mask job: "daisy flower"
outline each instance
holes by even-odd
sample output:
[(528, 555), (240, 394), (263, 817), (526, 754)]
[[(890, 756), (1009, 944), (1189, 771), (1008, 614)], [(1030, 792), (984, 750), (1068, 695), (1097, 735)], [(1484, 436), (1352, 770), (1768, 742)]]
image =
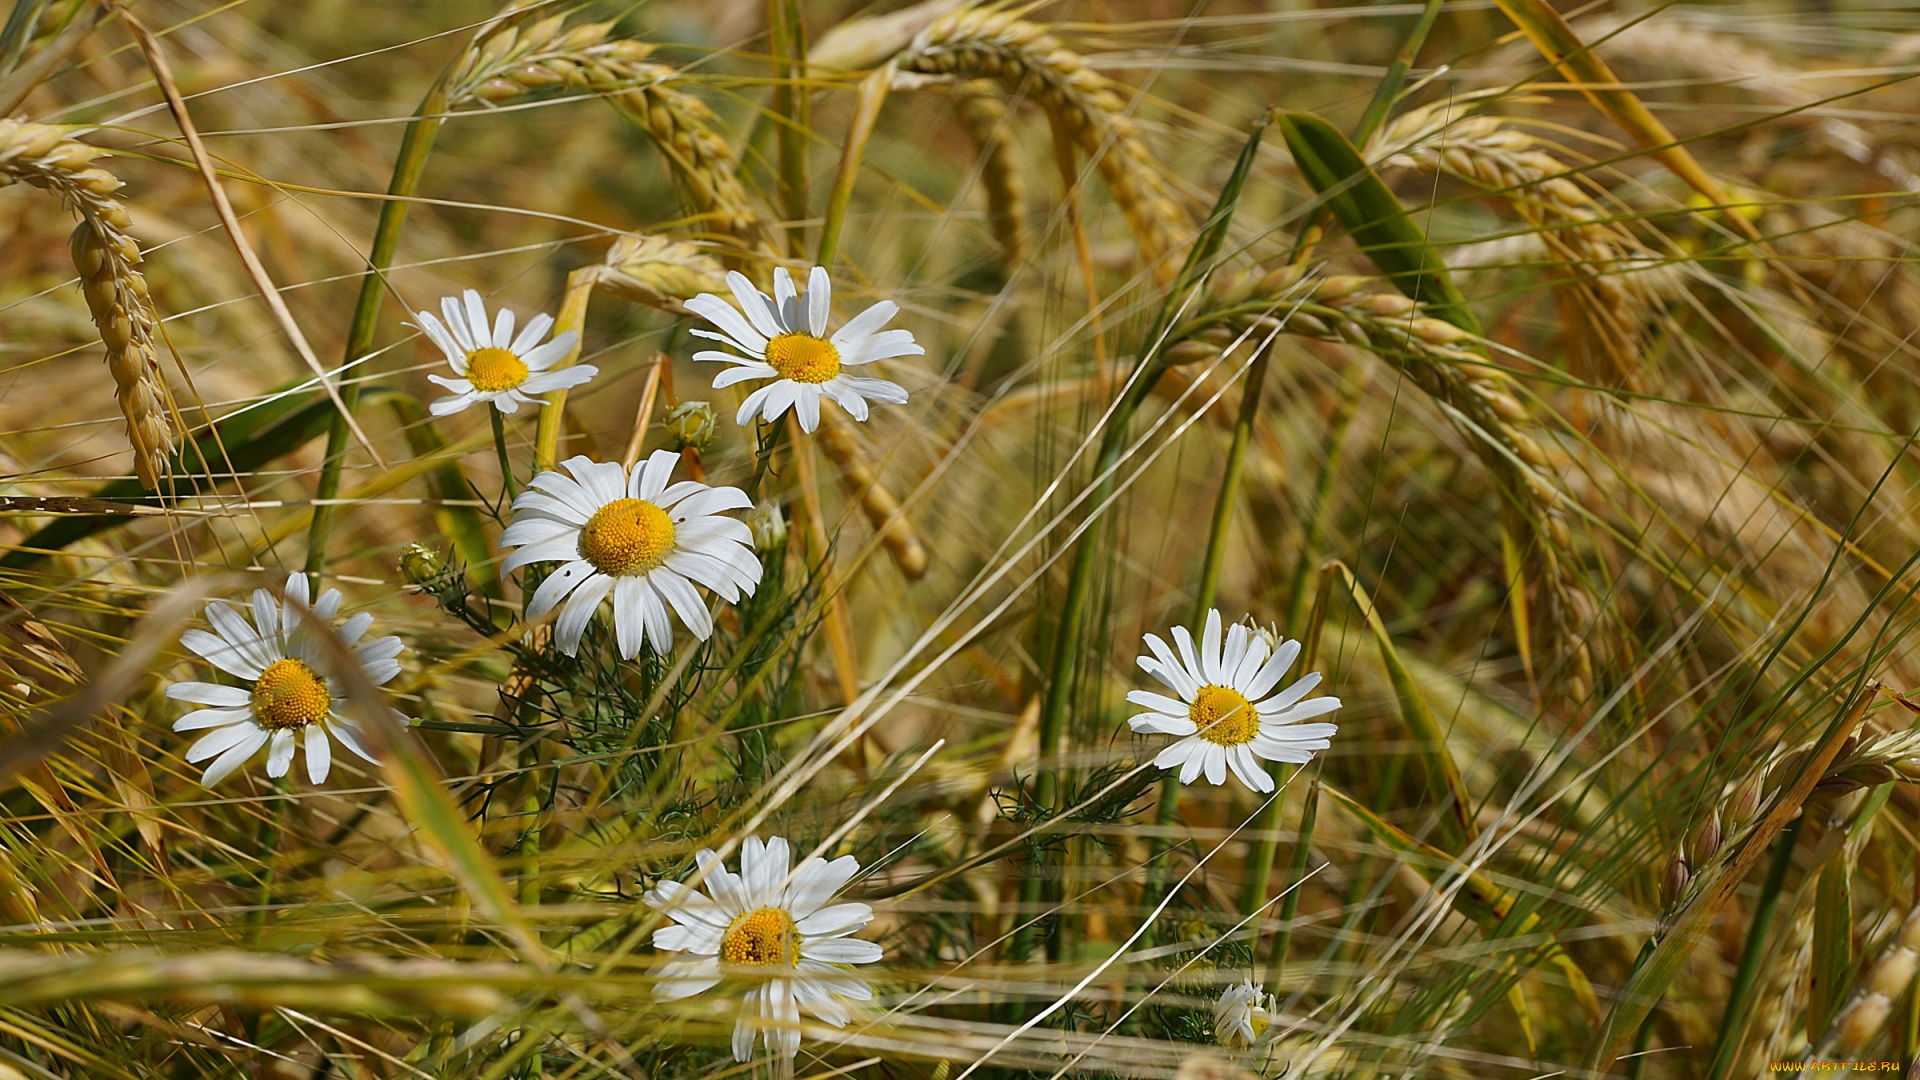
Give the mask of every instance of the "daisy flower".
[(1249, 978), (1225, 989), (1215, 1004), (1213, 1030), (1216, 1042), (1227, 1047), (1247, 1047), (1253, 1045), (1278, 1011), (1277, 1001), (1270, 995), (1264, 995)]
[(427, 379), (453, 392), (452, 396), (437, 399), (428, 406), (435, 417), (457, 413), (476, 403), (491, 403), (502, 413), (513, 414), (521, 404), (539, 404), (536, 396), (586, 383), (598, 374), (596, 366), (582, 364), (555, 371), (549, 369), (568, 354), (579, 336), (570, 330), (543, 344), (538, 343), (555, 321), (543, 312), (532, 317), (518, 335), (514, 335), (515, 314), (502, 307), (491, 321), (478, 291), (469, 288), (460, 299), (445, 296), (440, 303), (445, 322), (426, 312), (417, 313), (418, 327), (440, 348), (459, 377), (451, 379), (431, 374)]
[(1271, 653), (1265, 639), (1244, 624), (1235, 624), (1222, 639), (1222, 621), (1218, 610), (1209, 611), (1198, 653), (1186, 627), (1172, 629), (1179, 657), (1157, 635), (1145, 634), (1145, 643), (1153, 655), (1138, 657), (1139, 666), (1179, 695), (1178, 700), (1146, 690), (1130, 691), (1126, 700), (1150, 711), (1129, 719), (1133, 731), (1178, 737), (1158, 754), (1153, 764), (1162, 769), (1180, 768), (1180, 783), (1190, 783), (1204, 772), (1209, 784), (1223, 784), (1229, 768), (1253, 791), (1265, 793), (1275, 785), (1257, 759), (1305, 764), (1317, 750), (1326, 749), (1337, 725), (1300, 722), (1335, 711), (1342, 704), (1337, 697), (1307, 697), (1322, 679), (1318, 672), (1305, 675), (1277, 694), (1267, 697), (1300, 653), (1299, 641), (1282, 641)]
[[(216, 667), (251, 684), (245, 688), (202, 682), (179, 682), (167, 687), (168, 698), (206, 706), (182, 716), (172, 727), (179, 732), (213, 729), (190, 747), (184, 756), (189, 763), (212, 759), (201, 780), (209, 788), (238, 769), (264, 746), (268, 751), (266, 775), (277, 778), (287, 775), (297, 746), (304, 746), (308, 778), (317, 785), (326, 781), (332, 760), (329, 736), (366, 761), (379, 764), (364, 748), (354, 722), (338, 711), (345, 698), (336, 694), (310, 621), (298, 609), (309, 606), (313, 617), (330, 624), (341, 605), (341, 593), (329, 588), (310, 606), (307, 578), (297, 572), (286, 579), (284, 607), (264, 588), (253, 592), (253, 623), (223, 601), (210, 602), (204, 612), (215, 633), (192, 628), (182, 636), (181, 643)], [(375, 685), (385, 684), (400, 672), (401, 639), (389, 635), (360, 643), (373, 619), (363, 612), (348, 619), (334, 631), (343, 645), (352, 648), (367, 677)]]
[(763, 572), (752, 552), (749, 526), (720, 513), (753, 505), (741, 490), (689, 481), (667, 484), (680, 455), (659, 449), (630, 473), (618, 463), (599, 463), (580, 455), (561, 463), (570, 476), (554, 471), (540, 473), (513, 503), (513, 519), (499, 541), (502, 548), (518, 547), (502, 564), (502, 574), (535, 562), (554, 561), (562, 564), (537, 587), (526, 611), (535, 619), (567, 600), (555, 623), (555, 640), (563, 652), (574, 656), (586, 626), (605, 598), (612, 594), (617, 645), (622, 658), (633, 659), (645, 639), (657, 654), (670, 652), (672, 636), (668, 607), (702, 641), (712, 634), (712, 620), (694, 585), (703, 585), (731, 603), (753, 593)]
[(860, 868), (851, 855), (828, 862), (811, 857), (790, 873), (788, 842), (778, 836), (765, 843), (751, 836), (742, 845), (740, 875), (730, 874), (710, 849), (695, 854), (709, 893), (703, 894), (674, 881), (661, 881), (644, 899), (674, 922), (655, 931), (652, 942), (657, 949), (689, 955), (663, 963), (654, 990), (657, 1000), (678, 1000), (709, 990), (725, 980), (739, 984), (742, 1002), (731, 1043), (736, 1062), (750, 1061), (757, 1031), (770, 1051), (793, 1059), (800, 1046), (799, 1011), (803, 1011), (839, 1028), (849, 1021), (848, 1009), (835, 997), (870, 1001), (871, 989), (848, 965), (871, 963), (883, 957), (880, 945), (849, 936), (873, 919), (873, 908), (863, 903), (830, 903)]
[(792, 406), (804, 431), (811, 433), (818, 427), (821, 396), (831, 398), (856, 420), (867, 420), (869, 400), (899, 404), (908, 400), (905, 388), (886, 380), (849, 375), (842, 370), (888, 358), (925, 353), (907, 330), (880, 330), (899, 310), (891, 300), (878, 302), (827, 336), (832, 289), (825, 269), (813, 267), (803, 300), (786, 267), (774, 271), (775, 298), (760, 292), (741, 272), (730, 272), (727, 277), (739, 309), (714, 294), (704, 293), (686, 302), (687, 309), (714, 324), (721, 332), (694, 329), (692, 333), (738, 349), (745, 357), (719, 351), (697, 352), (693, 360), (726, 362), (737, 365), (714, 378), (715, 390), (748, 380), (776, 380), (750, 392), (736, 415), (736, 423), (746, 427), (756, 412), (766, 421), (775, 421)]

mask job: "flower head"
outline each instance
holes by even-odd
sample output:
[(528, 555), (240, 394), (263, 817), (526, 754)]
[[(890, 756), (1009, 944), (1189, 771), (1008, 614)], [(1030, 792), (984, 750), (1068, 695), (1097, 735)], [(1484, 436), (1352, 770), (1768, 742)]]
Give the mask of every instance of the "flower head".
[(694, 585), (703, 585), (732, 603), (754, 592), (763, 572), (751, 549), (752, 536), (746, 524), (720, 514), (752, 505), (739, 489), (685, 481), (667, 484), (680, 455), (660, 449), (630, 472), (618, 463), (599, 463), (580, 455), (561, 463), (570, 476), (554, 471), (540, 473), (513, 503), (513, 520), (500, 539), (501, 548), (519, 548), (503, 562), (502, 574), (534, 562), (553, 561), (562, 564), (537, 587), (527, 609), (528, 618), (537, 618), (567, 600), (555, 623), (555, 640), (565, 654), (574, 655), (589, 620), (611, 593), (619, 654), (629, 660), (638, 654), (643, 640), (662, 655), (671, 649), (670, 607), (696, 636), (704, 640), (712, 634), (712, 620)]
[(1264, 995), (1248, 978), (1225, 989), (1215, 1004), (1213, 1030), (1216, 1043), (1231, 1047), (1244, 1047), (1253, 1045), (1278, 1011), (1277, 1001), (1270, 995)]
[(755, 378), (775, 380), (750, 392), (736, 415), (737, 424), (748, 425), (756, 413), (771, 422), (793, 407), (803, 430), (810, 433), (818, 427), (821, 396), (831, 398), (858, 421), (868, 417), (867, 400), (904, 404), (908, 393), (894, 382), (850, 375), (844, 370), (887, 358), (925, 353), (907, 330), (880, 330), (899, 309), (891, 300), (878, 302), (827, 336), (832, 287), (824, 268), (812, 268), (804, 298), (797, 292), (789, 271), (784, 266), (774, 271), (775, 298), (759, 291), (741, 272), (730, 272), (727, 278), (739, 308), (708, 292), (686, 302), (687, 309), (719, 327), (720, 333), (695, 328), (692, 333), (738, 349), (745, 357), (719, 351), (696, 352), (694, 361), (724, 361), (736, 365), (714, 378), (715, 390)]
[(663, 963), (654, 990), (658, 1000), (680, 1000), (727, 982), (738, 986), (742, 1004), (731, 1041), (736, 1062), (751, 1060), (756, 1031), (769, 1049), (790, 1059), (798, 1053), (800, 1010), (839, 1028), (849, 1021), (848, 1009), (836, 997), (869, 1001), (872, 990), (848, 965), (876, 962), (883, 954), (878, 944), (849, 937), (873, 919), (873, 908), (861, 903), (831, 903), (860, 867), (851, 855), (830, 862), (811, 857), (789, 873), (790, 855), (786, 839), (748, 837), (741, 848), (741, 873), (732, 875), (709, 849), (695, 854), (708, 894), (663, 880), (644, 899), (674, 921), (653, 934), (655, 948), (688, 955)]
[(440, 302), (445, 323), (428, 312), (417, 313), (418, 327), (444, 352), (458, 378), (429, 375), (427, 379), (453, 392), (452, 396), (437, 399), (428, 406), (433, 415), (442, 416), (459, 412), (476, 403), (492, 403), (501, 413), (514, 413), (521, 404), (537, 404), (537, 395), (581, 385), (598, 375), (594, 365), (575, 365), (556, 371), (549, 369), (568, 354), (579, 335), (570, 330), (543, 344), (538, 343), (555, 321), (544, 313), (536, 315), (514, 336), (515, 315), (503, 307), (491, 321), (478, 291), (468, 289), (461, 298), (446, 297)]
[(1278, 693), (1268, 696), (1299, 654), (1300, 642), (1284, 641), (1273, 651), (1243, 623), (1227, 629), (1223, 643), (1221, 615), (1210, 610), (1198, 652), (1186, 627), (1176, 627), (1171, 631), (1179, 650), (1178, 659), (1159, 636), (1147, 634), (1144, 641), (1153, 655), (1138, 657), (1139, 666), (1180, 696), (1178, 700), (1146, 690), (1130, 691), (1127, 700), (1150, 711), (1129, 719), (1133, 731), (1177, 736), (1153, 762), (1160, 769), (1180, 768), (1180, 782), (1189, 783), (1204, 773), (1209, 783), (1222, 784), (1229, 769), (1255, 792), (1270, 792), (1275, 784), (1256, 759), (1304, 764), (1328, 745), (1337, 728), (1333, 723), (1302, 723), (1340, 708), (1338, 697), (1307, 697), (1322, 679), (1318, 673), (1309, 673)]
[[(183, 634), (182, 644), (218, 668), (250, 683), (247, 688), (200, 682), (178, 682), (167, 687), (168, 698), (207, 706), (184, 715), (172, 727), (179, 732), (213, 729), (187, 749), (189, 763), (213, 758), (201, 781), (211, 787), (239, 768), (264, 745), (268, 750), (267, 775), (276, 778), (287, 775), (297, 746), (305, 747), (308, 778), (316, 785), (327, 780), (331, 761), (330, 736), (366, 761), (378, 763), (364, 748), (356, 724), (337, 710), (344, 698), (335, 692), (312, 620), (331, 623), (341, 603), (341, 593), (329, 588), (310, 607), (311, 617), (303, 617), (299, 609), (310, 606), (307, 578), (298, 572), (288, 578), (284, 590), (288, 603), (281, 605), (266, 588), (253, 592), (253, 622), (224, 602), (210, 602), (204, 612), (215, 633), (194, 629)], [(360, 643), (373, 619), (363, 612), (348, 619), (334, 631), (343, 646), (351, 647), (364, 673), (374, 685), (383, 685), (399, 673), (400, 638), (387, 636)]]

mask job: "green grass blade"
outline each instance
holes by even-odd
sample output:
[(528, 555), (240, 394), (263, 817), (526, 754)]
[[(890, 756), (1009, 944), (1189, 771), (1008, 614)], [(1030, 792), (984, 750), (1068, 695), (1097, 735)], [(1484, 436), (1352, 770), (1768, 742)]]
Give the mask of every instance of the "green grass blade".
[(1372, 633), (1399, 706), (1401, 718), (1410, 736), (1421, 748), (1413, 758), (1421, 770), (1430, 805), (1439, 809), (1438, 826), (1445, 847), (1460, 851), (1478, 834), (1473, 822), (1471, 799), (1446, 743), (1445, 733), (1417, 686), (1368, 593), (1346, 565), (1336, 562), (1337, 571)]

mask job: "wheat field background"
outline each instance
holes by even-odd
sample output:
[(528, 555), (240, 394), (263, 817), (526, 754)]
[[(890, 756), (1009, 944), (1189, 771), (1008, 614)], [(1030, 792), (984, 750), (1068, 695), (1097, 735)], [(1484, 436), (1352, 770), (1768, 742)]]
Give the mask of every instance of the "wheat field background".
[[(340, 0), (15, 0), (0, 33), (0, 705), (0, 1078), (1176, 1077), (1757, 1077), (1790, 1062), (1913, 1066), (1920, 1025), (1920, 658), (1915, 657), (1920, 519), (1920, 13), (1876, 0), (1759, 0), (1730, 4), (1093, 0), (1030, 4), (816, 0), (359, 4)], [(554, 562), (502, 569), (538, 474), (575, 455), (629, 465), (662, 451), (676, 478), (735, 488), (757, 586), (672, 617), (670, 648), (628, 641), (606, 607), (584, 634), (534, 601)], [(840, 892), (881, 959), (828, 973), (871, 994), (754, 1027), (757, 967), (675, 997), (667, 897), (679, 882), (712, 888), (772, 837), (857, 868)], [(1143, 635), (1200, 629), (1213, 609), (1259, 651), (1296, 639), (1338, 731), (1309, 763), (1271, 763), (1272, 794), (1156, 769), (1169, 737), (1131, 730)], [(689, 299), (820, 265), (833, 283), (833, 326), (884, 300), (921, 349), (861, 369), (904, 387), (906, 403), (737, 423), (748, 385), (717, 388)], [(213, 782), (169, 686), (214, 679), (263, 726), (310, 724), (205, 662), (209, 603), (259, 591), (300, 627), (337, 614), (399, 638), (398, 674), (329, 643), (312, 654), (364, 756), (335, 747), (325, 781), (261, 756)], [(467, 289), (490, 311), (552, 315), (597, 376), (516, 410), (433, 411), (449, 361), (421, 327)], [(796, 966), (798, 911), (770, 938), (716, 930)], [(1244, 1032), (1217, 1003), (1245, 991)]]

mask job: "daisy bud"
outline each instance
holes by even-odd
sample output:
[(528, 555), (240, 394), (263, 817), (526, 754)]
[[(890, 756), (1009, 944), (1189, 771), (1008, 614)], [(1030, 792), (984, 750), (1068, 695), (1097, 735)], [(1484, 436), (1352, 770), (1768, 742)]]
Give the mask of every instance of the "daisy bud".
[(410, 585), (422, 586), (442, 575), (446, 569), (445, 555), (438, 549), (419, 542), (408, 544), (398, 562), (398, 569), (403, 579)]
[(703, 453), (712, 443), (717, 434), (717, 423), (711, 403), (701, 400), (682, 402), (667, 413), (664, 423), (665, 430), (680, 449), (691, 449)]
[(762, 551), (771, 551), (784, 547), (787, 535), (787, 526), (778, 504), (771, 501), (761, 501), (747, 517), (746, 521), (752, 533), (755, 548)]

